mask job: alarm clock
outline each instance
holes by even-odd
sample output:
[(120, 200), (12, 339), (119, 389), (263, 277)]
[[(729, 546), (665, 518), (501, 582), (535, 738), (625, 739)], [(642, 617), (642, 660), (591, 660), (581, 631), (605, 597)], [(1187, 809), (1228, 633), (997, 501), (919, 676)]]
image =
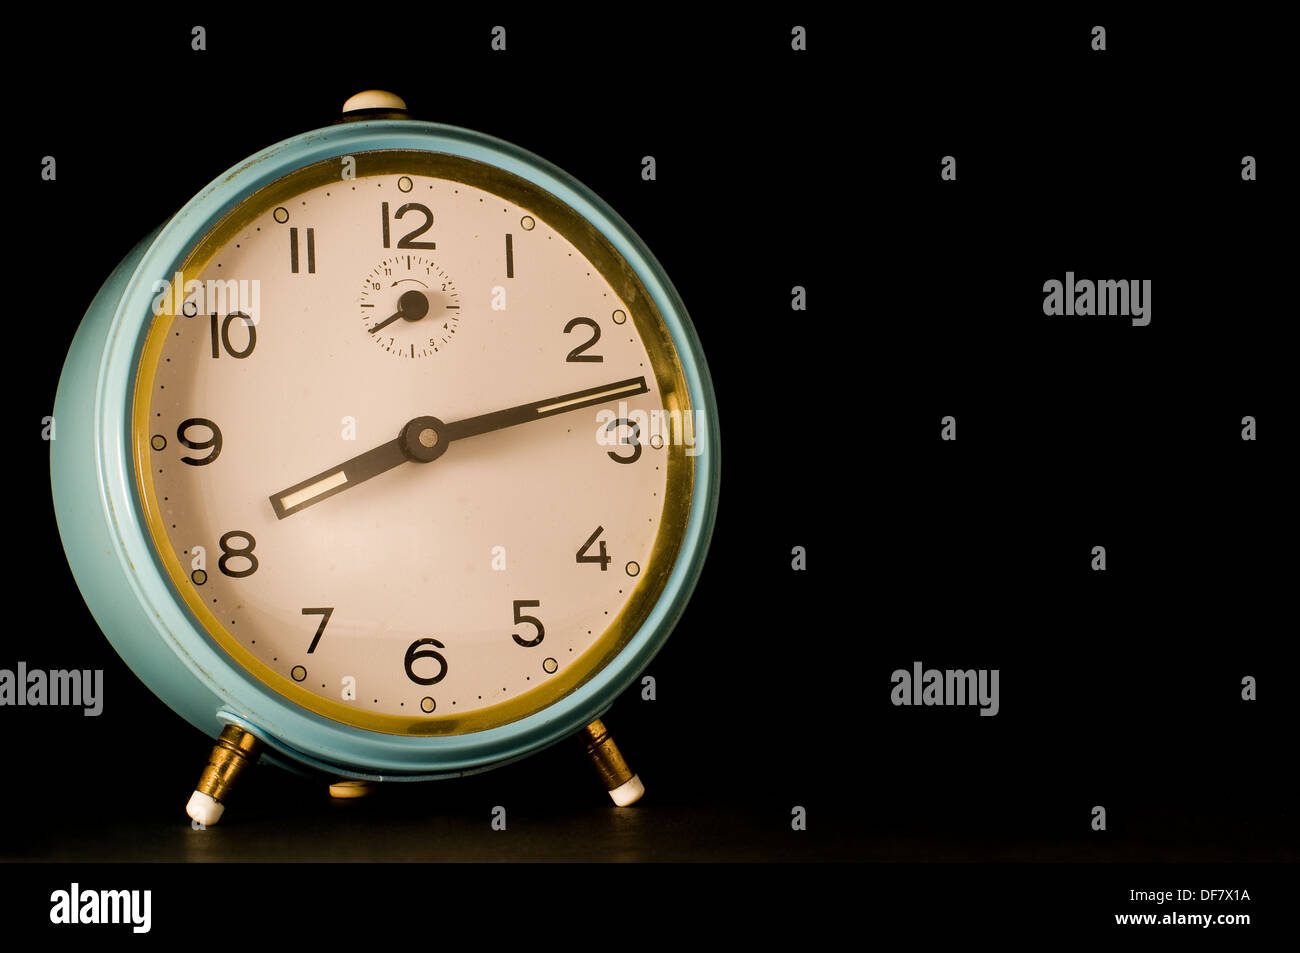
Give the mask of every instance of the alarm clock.
[(332, 779), (336, 796), (364, 793), (375, 782), (456, 777), (504, 765), (574, 735), (583, 739), (615, 804), (632, 804), (644, 791), (600, 719), (663, 646), (701, 575), (719, 493), (719, 424), (707, 365), (686, 309), (664, 270), (624, 220), (576, 179), (528, 151), (476, 131), (409, 119), (398, 96), (371, 90), (347, 101), (341, 122), (269, 146), (221, 175), (125, 257), (100, 289), (75, 335), (58, 384), (51, 466), (56, 519), (71, 571), (98, 625), (133, 672), (173, 710), (217, 741), (186, 810), (196, 823), (215, 824), (239, 775), (258, 758)]

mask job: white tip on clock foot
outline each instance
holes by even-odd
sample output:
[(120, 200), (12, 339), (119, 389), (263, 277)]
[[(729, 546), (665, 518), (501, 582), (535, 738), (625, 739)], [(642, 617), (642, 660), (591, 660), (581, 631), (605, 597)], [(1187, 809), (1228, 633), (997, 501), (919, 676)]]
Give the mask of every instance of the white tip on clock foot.
[(608, 792), (616, 806), (628, 806), (638, 801), (643, 796), (645, 789), (638, 775), (633, 775), (630, 780)]
[(224, 805), (206, 794), (195, 791), (188, 802), (186, 810), (189, 816), (194, 820), (205, 826), (216, 825), (224, 811)]

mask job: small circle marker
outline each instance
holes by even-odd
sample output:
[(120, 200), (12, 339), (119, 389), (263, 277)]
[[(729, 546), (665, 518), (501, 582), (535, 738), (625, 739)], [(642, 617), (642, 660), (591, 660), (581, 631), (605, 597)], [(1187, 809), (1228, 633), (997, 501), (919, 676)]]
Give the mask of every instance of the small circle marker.
[(273, 213), (273, 217), (275, 221), (282, 224), (287, 222), (289, 218), (288, 210), (282, 206), (276, 208)]
[(615, 323), (620, 325), (626, 322), (627, 318), (626, 312), (621, 309), (616, 309), (612, 315), (612, 319)]
[(290, 674), (294, 680), (300, 682), (306, 679), (307, 673), (305, 667), (298, 665), (293, 667)]
[(543, 661), (542, 666), (545, 672), (549, 674), (552, 674), (558, 670), (558, 662), (553, 657), (548, 657)]
[(530, 231), (534, 229), (536, 222), (532, 216), (528, 215), (524, 215), (520, 221), (521, 227), (526, 231)]
[(191, 574), (192, 581), (196, 586), (200, 586), (206, 583), (207, 577), (207, 573), (202, 569), (196, 569)]
[(638, 575), (640, 571), (640, 567), (638, 563), (634, 561), (630, 561), (626, 564), (625, 569), (627, 575), (634, 577)]
[(156, 434), (151, 437), (151, 446), (156, 451), (160, 451), (165, 449), (167, 444), (166, 438), (160, 434)]
[(649, 441), (652, 448), (657, 450), (662, 448), (664, 444), (663, 436), (659, 434), (654, 434)]
[(399, 178), (397, 185), (400, 192), (410, 192), (413, 187), (413, 181), (407, 176), (403, 176)]
[(421, 709), (426, 713), (432, 713), (436, 707), (436, 701), (431, 697), (425, 697), (421, 700), (420, 705)]

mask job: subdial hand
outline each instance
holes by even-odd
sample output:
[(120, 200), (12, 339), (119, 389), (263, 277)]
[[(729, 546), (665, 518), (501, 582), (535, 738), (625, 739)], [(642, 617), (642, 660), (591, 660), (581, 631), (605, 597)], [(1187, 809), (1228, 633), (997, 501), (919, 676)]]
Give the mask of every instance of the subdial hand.
[(429, 463), (441, 456), (453, 440), (460, 440), (548, 417), (646, 393), (648, 389), (644, 377), (637, 377), (447, 423), (430, 416), (416, 417), (405, 424), (396, 439), (383, 444), (270, 496), (270, 501), (279, 520), (407, 462)]
[(399, 299), (397, 312), (368, 329), (371, 334), (376, 333), (399, 319), (403, 318), (409, 321), (421, 320), (428, 313), (429, 307), (428, 299), (424, 293), (415, 289), (411, 289), (403, 293)]

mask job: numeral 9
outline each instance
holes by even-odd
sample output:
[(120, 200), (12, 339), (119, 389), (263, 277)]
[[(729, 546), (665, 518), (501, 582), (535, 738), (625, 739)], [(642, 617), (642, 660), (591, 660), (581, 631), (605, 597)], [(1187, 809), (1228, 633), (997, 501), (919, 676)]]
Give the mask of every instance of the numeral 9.
[[(202, 418), (191, 418), (181, 422), (177, 429), (177, 438), (180, 443), (191, 450), (202, 450), (211, 449), (212, 453), (202, 458), (185, 456), (180, 459), (184, 463), (193, 466), (202, 466), (214, 462), (220, 454), (222, 447), (222, 434), (215, 422)], [(186, 434), (194, 427), (207, 427), (211, 432), (211, 436), (206, 440), (195, 440)]]

